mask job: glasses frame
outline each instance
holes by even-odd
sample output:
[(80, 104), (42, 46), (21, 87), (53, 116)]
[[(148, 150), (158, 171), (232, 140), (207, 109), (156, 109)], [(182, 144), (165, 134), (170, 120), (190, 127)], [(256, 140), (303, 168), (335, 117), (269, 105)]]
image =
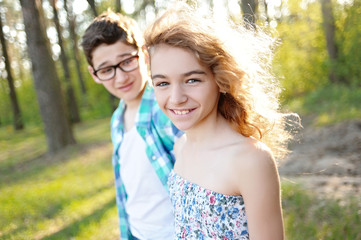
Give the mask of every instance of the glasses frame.
[[(133, 71), (139, 67), (139, 57), (138, 53), (136, 54), (131, 56), (121, 61), (117, 64), (105, 67), (103, 67), (99, 69), (93, 71), (93, 74), (101, 81), (108, 81), (115, 77), (116, 75), (116, 69), (118, 68), (122, 71), (127, 73)], [(125, 62), (136, 57), (137, 62), (138, 62), (137, 66), (133, 69), (127, 71), (123, 69), (120, 65)], [(112, 77), (105, 79), (101, 79), (97, 74), (99, 71), (104, 69), (106, 68), (112, 68), (114, 69), (114, 73)]]

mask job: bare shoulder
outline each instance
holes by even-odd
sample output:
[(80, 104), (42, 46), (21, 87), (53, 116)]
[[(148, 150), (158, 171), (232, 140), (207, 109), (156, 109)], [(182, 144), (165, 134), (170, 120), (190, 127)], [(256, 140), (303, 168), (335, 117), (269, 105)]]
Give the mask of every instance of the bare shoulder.
[(236, 166), (240, 165), (241, 169), (249, 170), (253, 168), (257, 169), (276, 165), (274, 160), (273, 155), (269, 147), (263, 143), (252, 138), (247, 137), (243, 139), (239, 144), (232, 145), (232, 149), (230, 152), (231, 155), (229, 157), (233, 162)]
[(271, 182), (278, 183), (278, 173), (276, 164), (273, 155), (271, 151), (265, 144), (261, 142), (251, 138), (247, 138), (243, 143), (238, 146), (233, 146), (233, 150), (229, 152), (232, 154), (228, 158), (232, 160), (232, 167), (231, 173), (235, 183), (237, 183), (237, 186), (235, 186), (241, 193), (245, 188), (245, 186), (249, 187), (253, 185), (258, 188), (266, 182)]
[(248, 140), (245, 144), (243, 151), (242, 165), (245, 167), (254, 168), (254, 167), (258, 169), (261, 168), (261, 169), (275, 166), (275, 161), (272, 153), (269, 147), (263, 143), (259, 141), (255, 140), (251, 138), (248, 138)]

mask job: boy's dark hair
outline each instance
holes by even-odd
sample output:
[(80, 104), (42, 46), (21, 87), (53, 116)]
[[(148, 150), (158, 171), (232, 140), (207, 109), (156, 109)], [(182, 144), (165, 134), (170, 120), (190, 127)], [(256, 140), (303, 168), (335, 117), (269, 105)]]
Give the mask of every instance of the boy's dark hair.
[(92, 54), (93, 50), (101, 44), (112, 44), (118, 41), (121, 41), (134, 47), (138, 49), (144, 45), (144, 40), (141, 32), (138, 27), (137, 23), (132, 19), (119, 13), (115, 13), (109, 10), (96, 17), (86, 30), (83, 36), (81, 45), (82, 45), (86, 58), (89, 64), (92, 65)]

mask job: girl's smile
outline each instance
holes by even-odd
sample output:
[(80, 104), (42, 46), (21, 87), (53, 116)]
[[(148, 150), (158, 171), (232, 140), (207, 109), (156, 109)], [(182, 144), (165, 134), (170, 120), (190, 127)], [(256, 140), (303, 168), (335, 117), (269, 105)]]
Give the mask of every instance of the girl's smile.
[(170, 110), (172, 111), (177, 115), (185, 115), (189, 113), (195, 109), (180, 110), (172, 109)]

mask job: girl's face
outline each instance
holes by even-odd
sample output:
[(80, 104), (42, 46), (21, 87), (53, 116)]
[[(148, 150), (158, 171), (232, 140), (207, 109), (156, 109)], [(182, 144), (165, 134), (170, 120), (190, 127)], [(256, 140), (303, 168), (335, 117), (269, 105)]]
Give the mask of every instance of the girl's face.
[(202, 66), (192, 52), (181, 48), (173, 47), (165, 44), (161, 44), (156, 46), (151, 55), (151, 70), (156, 99), (163, 112), (169, 117), (176, 127), (183, 131), (191, 129), (204, 123), (212, 118), (217, 116), (217, 108), (219, 96), (219, 89), (209, 68)]

